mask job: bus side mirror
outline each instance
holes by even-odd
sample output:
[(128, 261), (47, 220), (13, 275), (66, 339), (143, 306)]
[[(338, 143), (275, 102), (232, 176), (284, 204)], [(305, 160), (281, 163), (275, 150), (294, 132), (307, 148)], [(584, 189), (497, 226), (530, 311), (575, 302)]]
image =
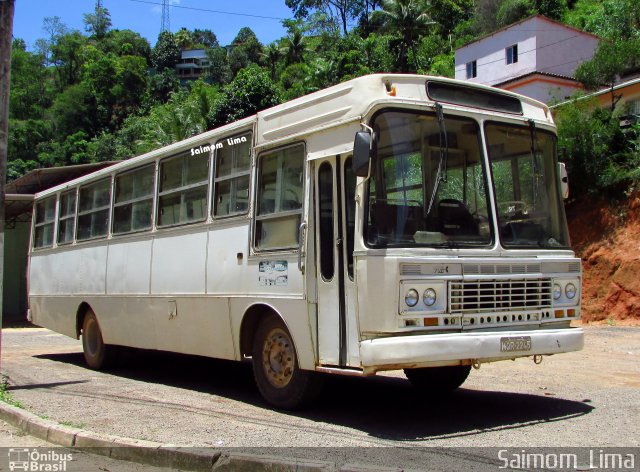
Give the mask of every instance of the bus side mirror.
[(558, 165), (558, 170), (560, 181), (562, 198), (566, 200), (569, 196), (569, 187), (568, 176), (565, 163), (560, 162)]
[(357, 132), (354, 139), (353, 164), (352, 166), (354, 174), (359, 177), (367, 177), (369, 174), (370, 157), (371, 143), (371, 135), (367, 132)]

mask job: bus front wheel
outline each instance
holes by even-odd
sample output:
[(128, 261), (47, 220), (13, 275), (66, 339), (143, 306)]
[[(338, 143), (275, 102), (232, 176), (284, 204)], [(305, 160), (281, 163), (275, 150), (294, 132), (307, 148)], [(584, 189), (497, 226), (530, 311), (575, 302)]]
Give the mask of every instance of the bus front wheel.
[(104, 344), (102, 333), (95, 314), (93, 311), (89, 310), (84, 316), (82, 328), (82, 341), (84, 357), (86, 364), (91, 368), (97, 370), (107, 369), (114, 364), (117, 353), (117, 346)]
[(466, 365), (462, 366), (451, 366), (424, 368), (404, 369), (405, 374), (413, 386), (423, 391), (432, 395), (438, 395), (448, 393), (460, 387), (466, 380), (470, 372), (471, 366)]
[(297, 355), (291, 336), (283, 322), (275, 316), (269, 316), (260, 323), (253, 342), (252, 357), (254, 376), (258, 389), (266, 401), (275, 407), (290, 410), (301, 408), (314, 400), (321, 388), (319, 376), (314, 372), (300, 369), (297, 364)]

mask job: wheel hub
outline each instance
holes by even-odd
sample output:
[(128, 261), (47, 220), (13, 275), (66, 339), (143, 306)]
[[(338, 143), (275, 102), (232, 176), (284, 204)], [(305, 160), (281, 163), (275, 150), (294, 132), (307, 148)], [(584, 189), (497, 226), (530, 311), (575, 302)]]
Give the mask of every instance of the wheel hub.
[(263, 347), (263, 366), (267, 379), (273, 386), (281, 388), (286, 386), (291, 380), (295, 366), (293, 346), (287, 334), (280, 327), (272, 330), (266, 338)]

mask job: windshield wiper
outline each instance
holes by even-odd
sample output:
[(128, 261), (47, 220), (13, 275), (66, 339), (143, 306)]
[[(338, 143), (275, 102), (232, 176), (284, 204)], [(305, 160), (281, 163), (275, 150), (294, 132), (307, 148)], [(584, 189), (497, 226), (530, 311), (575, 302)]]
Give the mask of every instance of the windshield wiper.
[(449, 150), (448, 145), (448, 139), (442, 105), (436, 102), (435, 105), (435, 109), (439, 127), (439, 153), (440, 155), (438, 167), (433, 190), (426, 216), (427, 218), (429, 216), (433, 206), (440, 182), (447, 182), (447, 163)]

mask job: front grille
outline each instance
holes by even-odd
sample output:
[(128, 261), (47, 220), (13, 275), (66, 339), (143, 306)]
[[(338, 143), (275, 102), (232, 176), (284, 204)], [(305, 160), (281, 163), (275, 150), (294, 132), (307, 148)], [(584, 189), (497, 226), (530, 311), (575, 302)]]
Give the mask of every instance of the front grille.
[(452, 314), (518, 311), (523, 310), (537, 310), (551, 307), (552, 299), (552, 284), (549, 278), (537, 279), (502, 280), (450, 282), (450, 305)]

